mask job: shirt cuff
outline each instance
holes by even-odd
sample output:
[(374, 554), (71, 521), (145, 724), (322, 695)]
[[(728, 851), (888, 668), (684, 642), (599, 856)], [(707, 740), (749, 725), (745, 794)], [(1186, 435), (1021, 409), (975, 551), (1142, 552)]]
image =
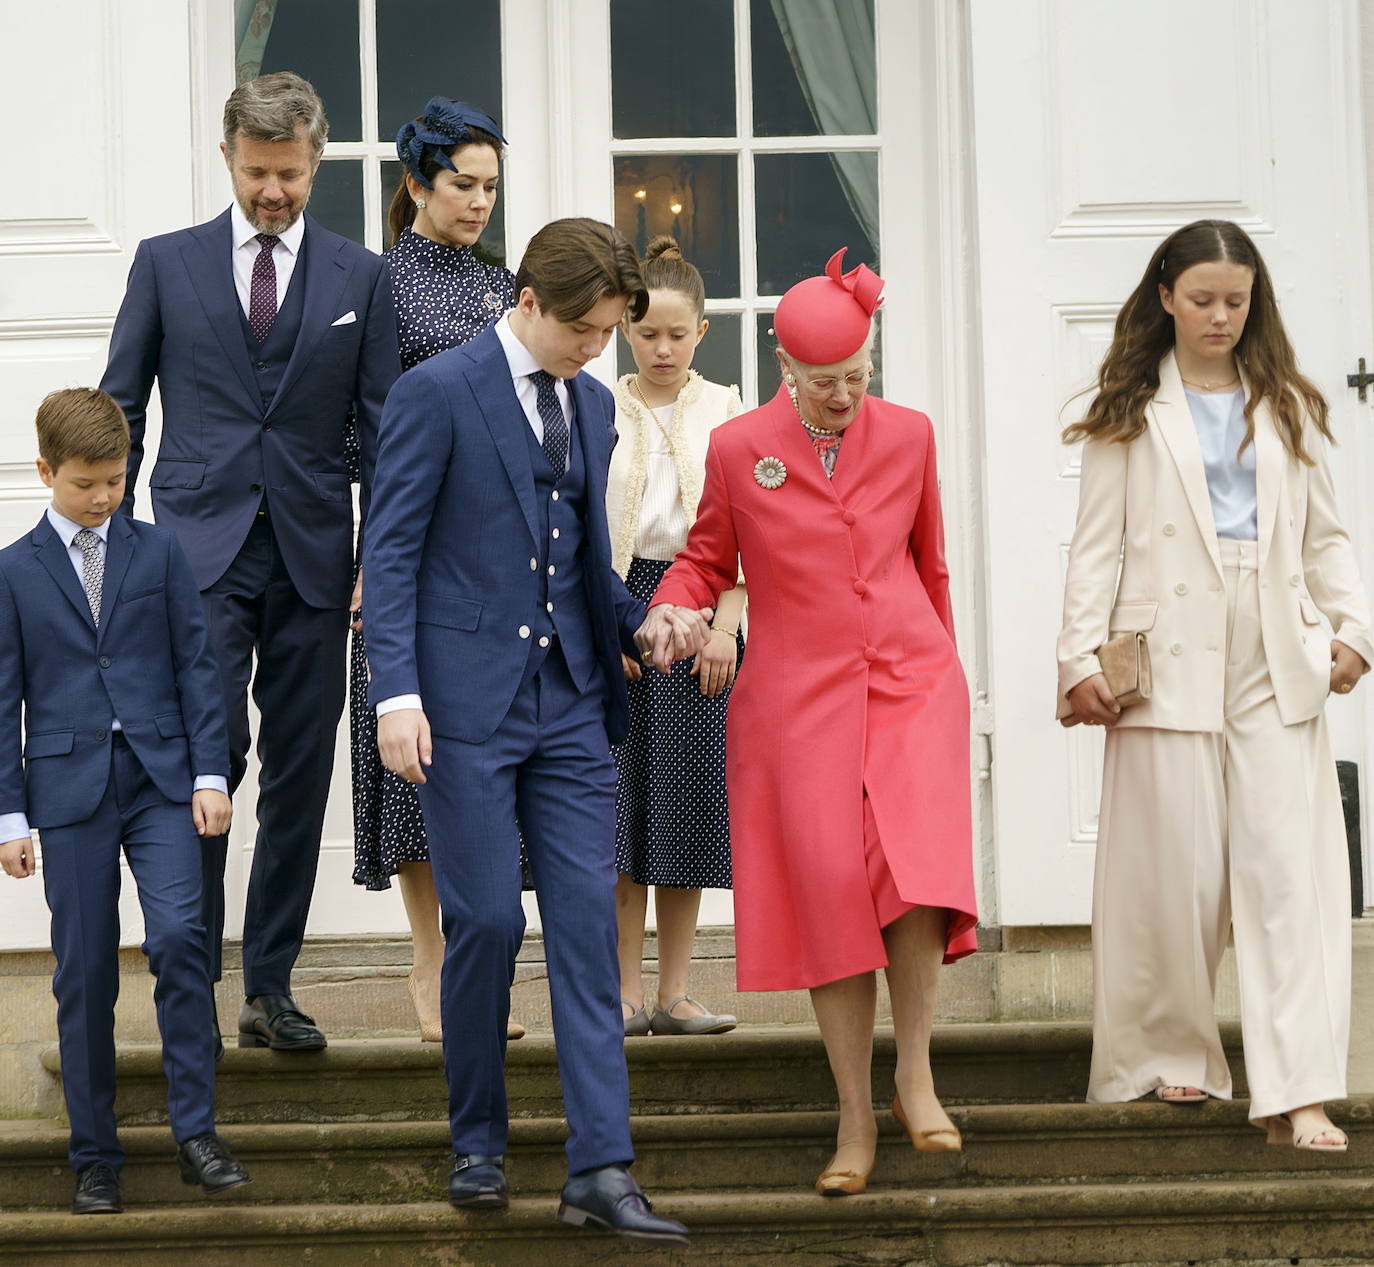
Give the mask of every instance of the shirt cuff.
[(208, 790), (217, 791), (227, 796), (229, 795), (226, 776), (214, 775), (199, 775), (194, 779), (193, 791)]
[(31, 832), (29, 823), (25, 813), (11, 813), (0, 815), (0, 843), (21, 839), (30, 836)]
[(405, 694), (386, 699), (378, 703), (376, 707), (376, 714), (379, 719), (388, 713), (404, 709), (411, 709), (422, 710), (421, 697), (417, 694)]

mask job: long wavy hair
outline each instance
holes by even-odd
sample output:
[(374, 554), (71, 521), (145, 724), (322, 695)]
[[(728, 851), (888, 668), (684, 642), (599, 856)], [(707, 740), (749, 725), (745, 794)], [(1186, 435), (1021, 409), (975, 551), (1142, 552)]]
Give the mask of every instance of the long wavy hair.
[(1249, 314), (1234, 353), (1246, 376), (1248, 389), (1245, 411), (1247, 427), (1240, 453), (1254, 441), (1254, 414), (1261, 402), (1268, 400), (1283, 444), (1295, 458), (1309, 465), (1313, 463), (1302, 442), (1305, 416), (1330, 441), (1327, 403), (1316, 385), (1300, 372), (1278, 310), (1270, 275), (1252, 239), (1235, 223), (1223, 220), (1198, 220), (1175, 231), (1155, 250), (1140, 282), (1118, 312), (1112, 343), (1099, 369), (1097, 391), (1083, 418), (1062, 431), (1066, 444), (1093, 438), (1129, 443), (1147, 429), (1146, 407), (1159, 389), (1159, 364), (1174, 344), (1174, 322), (1161, 303), (1159, 286), (1172, 292), (1179, 276), (1194, 265), (1226, 261), (1251, 269), (1253, 282)]

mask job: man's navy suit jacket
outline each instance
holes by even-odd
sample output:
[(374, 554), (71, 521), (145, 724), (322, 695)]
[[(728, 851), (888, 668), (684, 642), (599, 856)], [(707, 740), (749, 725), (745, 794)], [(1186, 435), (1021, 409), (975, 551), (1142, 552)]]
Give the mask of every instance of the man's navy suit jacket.
[[(434, 733), (472, 743), (487, 740), (502, 722), (524, 677), (533, 640), (518, 633), (539, 615), (539, 578), (529, 564), (542, 550), (527, 418), (517, 397), (507, 359), (493, 327), (474, 340), (430, 358), (401, 375), (386, 401), (364, 559), (370, 702), (418, 692)], [(615, 439), (613, 395), (583, 372), (567, 382), (575, 409), (574, 434), (586, 471), (586, 513), (583, 569), (595, 651), (604, 677), (608, 737), (613, 743), (623, 738), (629, 719), (620, 653), (635, 654), (633, 635), (645, 612), (613, 571), (605, 507), (607, 471)]]
[(39, 830), (82, 822), (95, 812), (107, 787), (111, 762), (110, 720), (118, 718), (129, 744), (159, 791), (172, 802), (190, 802), (194, 775), (229, 774), (222, 685), (209, 646), (202, 602), (187, 561), (169, 530), (118, 514), (111, 518), (106, 548), (99, 628), (65, 546), (45, 515), (36, 528), (0, 552), (0, 815), (21, 812)]
[(354, 561), (352, 497), (345, 461), (345, 433), (354, 411), (361, 453), (363, 514), (366, 518), (379, 420), (387, 391), (400, 371), (389, 271), (385, 260), (307, 218), (302, 253), (290, 285), (305, 285), (300, 333), (274, 399), (264, 405), (245, 334), (233, 275), (231, 218), (229, 210), (205, 224), (144, 240), (137, 250), (115, 326), (102, 387), (118, 401), (129, 420), (133, 440), (124, 513), (132, 514), (136, 479), (142, 462), (147, 403), (156, 378), (163, 409), (161, 444), (148, 481), (158, 522), (172, 529), (190, 559), (199, 589), (207, 589), (222, 576), (242, 545), (265, 495), (277, 544), (297, 592), (317, 608), (347, 607)]

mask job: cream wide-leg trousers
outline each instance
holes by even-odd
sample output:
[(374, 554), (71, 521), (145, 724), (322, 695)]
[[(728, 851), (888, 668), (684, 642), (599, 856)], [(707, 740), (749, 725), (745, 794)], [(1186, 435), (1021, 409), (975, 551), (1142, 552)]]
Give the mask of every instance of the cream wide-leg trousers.
[(1229, 931), (1234, 931), (1251, 1120), (1345, 1096), (1350, 1006), (1351, 930), (1348, 858), (1338, 784), (1324, 716), (1286, 727), (1280, 719), (1267, 669), (1259, 623), (1256, 543), (1220, 540), (1228, 603), (1226, 646), (1215, 654), (1225, 669), (1225, 723), (1221, 734), (1145, 728), (1114, 729), (1107, 735), (1094, 891), (1094, 1039), (1088, 1101), (1126, 1102), (1163, 1085), (1195, 1085), (1214, 1097), (1230, 1098), (1231, 1082), (1215, 1018), (1215, 982)]

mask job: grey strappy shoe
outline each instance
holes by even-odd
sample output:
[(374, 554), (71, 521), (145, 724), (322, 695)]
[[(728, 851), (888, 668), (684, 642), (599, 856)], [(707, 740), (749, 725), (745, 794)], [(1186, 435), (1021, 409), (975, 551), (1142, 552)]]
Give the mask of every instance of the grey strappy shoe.
[[(711, 1014), (701, 1003), (685, 993), (673, 999), (666, 1008), (656, 1007), (649, 1022), (653, 1035), (675, 1034), (680, 1035), (713, 1034), (728, 1032), (737, 1026), (737, 1018), (732, 1014)], [(703, 1009), (703, 1014), (680, 1018), (672, 1015), (672, 1009), (683, 1000)]]
[(624, 1036), (643, 1036), (651, 1034), (651, 1019), (646, 1007), (642, 1005), (636, 1009), (628, 1000), (620, 999), (623, 1007), (633, 1009), (631, 1015), (624, 1018)]

